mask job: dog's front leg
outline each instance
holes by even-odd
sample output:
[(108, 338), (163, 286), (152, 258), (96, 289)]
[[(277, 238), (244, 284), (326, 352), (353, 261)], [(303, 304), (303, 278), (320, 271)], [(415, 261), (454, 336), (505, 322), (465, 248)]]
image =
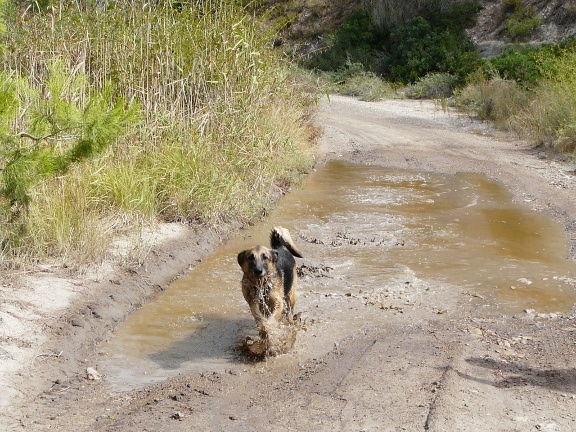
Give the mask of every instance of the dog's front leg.
[(259, 332), (261, 338), (266, 338), (266, 332), (265, 328), (266, 322), (266, 318), (262, 312), (260, 306), (257, 302), (252, 302), (250, 305), (250, 309), (253, 316), (256, 322)]
[(280, 321), (283, 313), (284, 307), (284, 302), (282, 297), (277, 295), (271, 295), (268, 303), (269, 315), (267, 320), (267, 324), (273, 324)]

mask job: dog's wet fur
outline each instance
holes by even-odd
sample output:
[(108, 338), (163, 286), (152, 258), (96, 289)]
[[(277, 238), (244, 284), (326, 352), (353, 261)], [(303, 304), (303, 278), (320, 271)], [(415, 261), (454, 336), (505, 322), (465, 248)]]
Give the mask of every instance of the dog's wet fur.
[(259, 245), (243, 251), (238, 254), (238, 263), (243, 270), (242, 287), (242, 293), (258, 326), (260, 337), (265, 341), (269, 340), (269, 329), (283, 323), (289, 323), (293, 322), (296, 299), (296, 293), (297, 277), (295, 257), (303, 257), (299, 249), (295, 246), (288, 230), (281, 227), (274, 227), (270, 234), (270, 248)]

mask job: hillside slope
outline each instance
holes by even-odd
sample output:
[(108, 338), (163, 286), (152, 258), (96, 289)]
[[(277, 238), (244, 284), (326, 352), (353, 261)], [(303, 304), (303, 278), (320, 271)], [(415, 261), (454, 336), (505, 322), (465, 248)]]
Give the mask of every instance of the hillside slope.
[[(576, 0), (477, 0), (481, 7), (476, 25), (469, 32), (481, 53), (488, 56), (497, 55), (505, 44), (517, 42), (535, 44), (556, 42), (576, 35)], [(350, 12), (361, 7), (381, 15), (384, 8), (389, 15), (393, 10), (400, 17), (406, 20), (422, 0), (356, 0), (348, 2), (322, 2), (307, 0), (298, 2), (268, 2), (273, 8), (269, 12), (272, 19), (286, 23), (282, 36), (276, 43), (281, 44), (286, 42), (301, 55), (308, 56), (324, 45), (329, 34), (339, 27)], [(526, 10), (541, 18), (541, 24), (528, 34), (516, 40), (506, 32), (506, 26), (514, 11), (521, 9)]]
[[(530, 34), (520, 40), (520, 42), (534, 44), (553, 43), (576, 35), (576, 0), (520, 0), (521, 7), (532, 11), (543, 20)], [(512, 12), (510, 7), (505, 6), (512, 1), (494, 0), (479, 0), (482, 8), (478, 17), (477, 24), (469, 31), (480, 52), (487, 56), (497, 55), (503, 46), (514, 42), (513, 38), (506, 32), (506, 26)]]

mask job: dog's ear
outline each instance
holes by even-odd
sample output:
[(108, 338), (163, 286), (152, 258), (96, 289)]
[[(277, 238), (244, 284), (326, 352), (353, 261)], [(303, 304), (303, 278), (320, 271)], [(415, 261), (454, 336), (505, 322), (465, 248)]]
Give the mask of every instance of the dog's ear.
[(245, 251), (240, 252), (237, 257), (238, 263), (241, 267), (246, 259), (246, 255), (248, 251), (247, 250), (243, 250)]
[(278, 251), (274, 249), (273, 249), (269, 252), (271, 252), (271, 258), (273, 262), (277, 262), (278, 258)]

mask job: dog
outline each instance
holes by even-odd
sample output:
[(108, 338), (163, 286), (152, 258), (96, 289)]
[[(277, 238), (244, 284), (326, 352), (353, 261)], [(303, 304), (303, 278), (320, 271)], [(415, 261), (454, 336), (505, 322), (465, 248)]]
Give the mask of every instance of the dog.
[(243, 272), (243, 277), (241, 282), (243, 295), (257, 324), (260, 336), (264, 340), (268, 340), (267, 328), (281, 321), (292, 322), (296, 301), (296, 291), (297, 277), (295, 257), (304, 258), (299, 249), (295, 246), (288, 230), (281, 227), (274, 227), (270, 234), (270, 248), (259, 245), (241, 252), (237, 256), (238, 262)]

